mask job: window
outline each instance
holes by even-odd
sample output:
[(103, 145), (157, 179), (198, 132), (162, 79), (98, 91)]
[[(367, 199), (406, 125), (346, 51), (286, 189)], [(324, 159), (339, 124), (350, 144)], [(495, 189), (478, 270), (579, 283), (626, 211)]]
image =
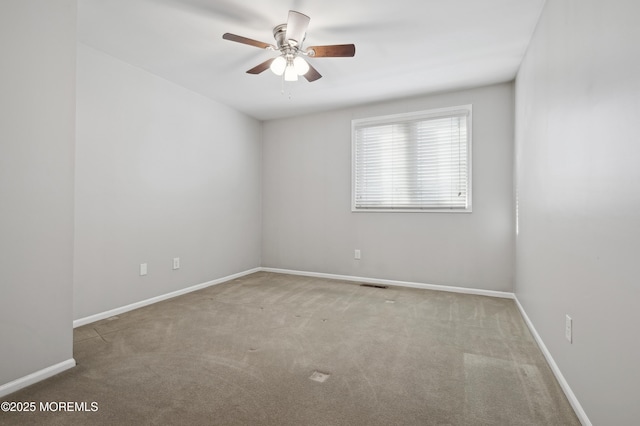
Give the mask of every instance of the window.
[(426, 211), (471, 212), (471, 105), (380, 117), (352, 120), (352, 211), (398, 211), (403, 212)]

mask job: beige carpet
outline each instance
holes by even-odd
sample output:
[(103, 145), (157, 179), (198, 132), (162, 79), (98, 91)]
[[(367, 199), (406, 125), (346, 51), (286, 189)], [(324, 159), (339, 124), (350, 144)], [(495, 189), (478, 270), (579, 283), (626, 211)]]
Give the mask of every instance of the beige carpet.
[[(188, 425), (580, 425), (512, 300), (397, 287), (382, 289), (362, 287), (355, 283), (261, 272), (78, 328), (74, 333), (74, 354), (78, 367), (1, 399), (36, 403), (38, 409), (32, 413), (0, 413), (0, 424), (69, 425), (181, 424)], [(57, 401), (78, 402), (79, 412), (50, 411), (66, 405), (49, 405), (49, 411), (41, 411), (38, 404)]]

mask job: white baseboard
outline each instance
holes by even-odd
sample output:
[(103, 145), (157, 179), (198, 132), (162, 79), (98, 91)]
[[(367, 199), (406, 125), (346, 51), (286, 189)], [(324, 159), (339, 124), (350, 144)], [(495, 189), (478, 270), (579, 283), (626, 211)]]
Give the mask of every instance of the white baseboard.
[(342, 275), (302, 271), (263, 267), (262, 266), (261, 271), (295, 275), (333, 279), (340, 280), (361, 282), (375, 284), (416, 288), (468, 294), (479, 295), (502, 298), (513, 299), (515, 294), (508, 292), (449, 286), (402, 281)]
[(261, 268), (258, 267), (210, 281), (192, 286), (172, 292), (161, 295), (124, 306), (82, 318), (73, 321), (73, 327), (75, 328), (133, 310), (188, 293), (219, 284), (253, 273), (261, 271)]
[(592, 424), (586, 414), (586, 413), (564, 377), (555, 361), (534, 326), (517, 297), (513, 297), (528, 327), (541, 350), (567, 398), (574, 410), (579, 420), (583, 426), (592, 426)]
[(40, 381), (44, 380), (71, 368), (75, 367), (76, 363), (74, 359), (72, 358), (67, 360), (17, 379), (0, 386), (0, 398)]

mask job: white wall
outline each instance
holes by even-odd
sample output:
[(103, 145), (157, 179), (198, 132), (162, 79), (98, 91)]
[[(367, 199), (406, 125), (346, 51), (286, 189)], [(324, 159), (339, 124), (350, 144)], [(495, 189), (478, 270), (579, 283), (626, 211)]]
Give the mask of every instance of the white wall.
[(14, 0), (0, 2), (0, 50), (1, 54), (0, 77), (0, 387), (32, 373), (68, 361), (73, 365), (72, 341), (73, 183), (73, 164), (75, 105), (75, 50), (76, 0)]
[[(549, 0), (517, 78), (516, 93), (517, 184), (519, 205), (519, 234), (517, 238), (517, 275), (516, 294), (593, 425), (634, 425), (640, 418), (637, 387), (640, 382), (640, 342), (638, 338), (640, 287), (640, 144), (638, 138), (640, 110), (640, 25), (640, 3), (634, 0)], [(574, 344), (564, 341), (564, 314), (573, 317)]]
[[(74, 288), (74, 318), (81, 318), (260, 266), (261, 216), (261, 123), (218, 103), (79, 43), (78, 51), (77, 105), (75, 283)], [(148, 262), (148, 276), (139, 276), (139, 263)], [(173, 257), (180, 257), (181, 269), (172, 271)]]
[[(264, 122), (263, 171), (263, 266), (306, 271), (504, 291), (512, 291), (513, 265), (512, 160), (513, 152), (513, 87), (510, 82), (476, 89), (396, 101), (286, 119)], [(473, 213), (351, 213), (351, 119), (473, 103)], [(362, 260), (354, 260), (354, 249), (361, 249)]]

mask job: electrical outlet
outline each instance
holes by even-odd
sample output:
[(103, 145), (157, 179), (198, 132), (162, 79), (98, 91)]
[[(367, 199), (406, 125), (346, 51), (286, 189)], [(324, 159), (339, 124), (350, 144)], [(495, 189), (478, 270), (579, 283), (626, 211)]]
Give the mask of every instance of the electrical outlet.
[(572, 318), (568, 315), (566, 315), (565, 322), (565, 337), (571, 344), (572, 342)]
[(361, 259), (361, 251), (359, 249), (355, 249), (354, 254), (354, 259), (359, 260)]
[(141, 263), (140, 266), (140, 276), (148, 275), (147, 274), (147, 263)]
[(180, 258), (178, 257), (174, 258), (173, 259), (173, 270), (176, 270), (180, 268)]

